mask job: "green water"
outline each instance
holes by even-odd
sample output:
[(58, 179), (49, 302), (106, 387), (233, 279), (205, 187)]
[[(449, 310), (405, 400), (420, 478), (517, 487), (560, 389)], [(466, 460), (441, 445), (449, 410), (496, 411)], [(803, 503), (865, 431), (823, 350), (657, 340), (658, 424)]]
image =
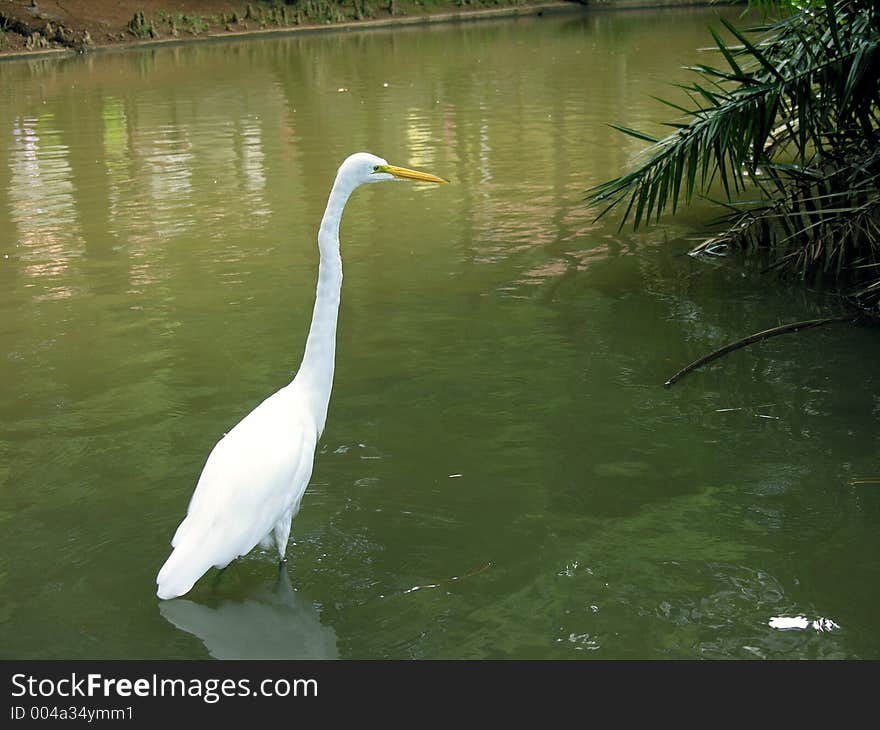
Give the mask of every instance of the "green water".
[[(685, 255), (707, 213), (705, 206), (643, 233), (618, 232), (614, 221), (596, 223), (580, 203), (585, 188), (621, 171), (641, 146), (605, 126), (610, 121), (651, 130), (670, 113), (650, 98), (689, 76), (681, 66), (703, 60), (714, 10), (575, 14), (531, 19), (203, 45), (0, 65), (0, 654), (7, 658), (188, 658), (252, 656), (374, 658), (880, 658), (880, 575), (880, 342), (875, 331), (842, 325), (777, 339), (734, 353), (665, 391), (660, 384), (681, 366), (712, 349), (768, 326), (840, 312), (832, 298), (794, 286), (776, 287), (734, 260), (699, 261)], [(256, 551), (217, 576), (211, 571), (184, 600), (159, 602), (153, 584), (208, 452), (220, 436), (296, 371), (308, 326), (316, 278), (316, 232), (336, 166), (348, 153), (362, 149), (452, 179), (447, 187), (380, 185), (358, 190), (344, 213), (341, 238), (345, 271), (334, 391), (328, 420), (280, 583), (274, 556)], [(785, 630), (774, 620), (798, 618), (802, 627)]]

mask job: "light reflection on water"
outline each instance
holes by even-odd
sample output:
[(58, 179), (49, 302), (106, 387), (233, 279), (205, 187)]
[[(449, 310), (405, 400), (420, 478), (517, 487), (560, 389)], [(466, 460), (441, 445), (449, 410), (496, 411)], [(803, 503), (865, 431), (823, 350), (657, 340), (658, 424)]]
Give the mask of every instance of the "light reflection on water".
[[(683, 255), (704, 211), (634, 234), (583, 209), (583, 190), (622, 169), (641, 146), (606, 127), (609, 120), (650, 131), (659, 109), (649, 98), (699, 57), (711, 11), (577, 15), (452, 27), (301, 37), (4, 66), (0, 106), (0, 383), (0, 591), (0, 645), (6, 656), (129, 657), (241, 656), (263, 622), (349, 657), (876, 657), (878, 469), (876, 341), (858, 328), (821, 331), (737, 353), (666, 391), (659, 385), (685, 362), (752, 331), (833, 311), (834, 303), (796, 289), (770, 290), (726, 259), (708, 264)], [(315, 291), (315, 232), (338, 161), (359, 148), (452, 178), (449, 187), (373, 186), (354, 195), (341, 225), (345, 274), (334, 398), (312, 483), (296, 522), (287, 567), (299, 603), (264, 590), (275, 566), (257, 552), (178, 602), (156, 606), (153, 579), (209, 449), (246, 411), (291, 377), (301, 351)], [(239, 626), (240, 643), (213, 644), (219, 629), (233, 639)], [(781, 630), (803, 620), (830, 630)]]
[(78, 218), (70, 177), (69, 150), (62, 142), (52, 114), (44, 114), (39, 117), (20, 117), (13, 120), (11, 135), (10, 184), (8, 192), (13, 221), (20, 231), (19, 243), (24, 266), (23, 275), (29, 278), (34, 298), (38, 300), (64, 299), (72, 295), (71, 287), (63, 283), (71, 257), (78, 256), (80, 243), (77, 236)]

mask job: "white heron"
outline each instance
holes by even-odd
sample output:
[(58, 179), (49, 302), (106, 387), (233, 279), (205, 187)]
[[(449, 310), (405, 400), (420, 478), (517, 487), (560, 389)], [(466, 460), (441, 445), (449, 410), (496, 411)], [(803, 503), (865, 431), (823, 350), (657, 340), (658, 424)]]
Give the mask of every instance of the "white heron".
[(342, 267), (338, 237), (340, 220), (346, 202), (354, 190), (362, 184), (398, 180), (444, 183), (448, 181), (433, 175), (388, 164), (386, 160), (365, 152), (348, 156), (337, 172), (318, 234), (319, 264), (315, 305), (302, 362), (292, 382), (267, 398), (218, 441), (209, 455), (192, 496), (187, 512), (172, 540), (173, 551), (157, 575), (157, 597), (167, 600), (187, 593), (212, 566), (221, 569), (259, 544), (266, 549), (276, 546), (280, 560), (284, 560), (293, 517), (297, 514), (312, 472), (315, 449), (325, 424), (334, 373), (336, 329), (342, 279)]

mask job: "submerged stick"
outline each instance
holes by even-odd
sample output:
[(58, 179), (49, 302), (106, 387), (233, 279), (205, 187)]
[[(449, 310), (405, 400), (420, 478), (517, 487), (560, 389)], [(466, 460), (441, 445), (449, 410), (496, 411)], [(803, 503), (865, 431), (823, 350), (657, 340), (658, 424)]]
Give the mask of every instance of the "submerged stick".
[(852, 322), (857, 319), (857, 315), (846, 315), (842, 316), (811, 320), (788, 324), (762, 331), (736, 341), (714, 351), (705, 356), (698, 359), (679, 371), (665, 382), (664, 387), (668, 388), (690, 372), (728, 353), (751, 344), (776, 336), (792, 332), (796, 332), (833, 323)]

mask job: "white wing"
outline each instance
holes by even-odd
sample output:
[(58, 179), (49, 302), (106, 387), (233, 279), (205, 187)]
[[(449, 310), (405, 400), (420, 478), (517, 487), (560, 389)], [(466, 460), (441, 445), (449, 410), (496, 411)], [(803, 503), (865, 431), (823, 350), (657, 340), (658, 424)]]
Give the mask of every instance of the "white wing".
[(186, 517), (178, 528), (172, 541), (174, 550), (160, 571), (157, 580), (159, 598), (169, 598), (184, 594), (212, 566), (223, 567), (236, 558), (247, 553), (272, 531), (278, 521), (297, 506), (310, 480), (318, 434), (316, 426), (307, 416), (297, 389), (291, 385), (275, 393), (260, 404), (217, 443), (209, 456), (192, 497)]

